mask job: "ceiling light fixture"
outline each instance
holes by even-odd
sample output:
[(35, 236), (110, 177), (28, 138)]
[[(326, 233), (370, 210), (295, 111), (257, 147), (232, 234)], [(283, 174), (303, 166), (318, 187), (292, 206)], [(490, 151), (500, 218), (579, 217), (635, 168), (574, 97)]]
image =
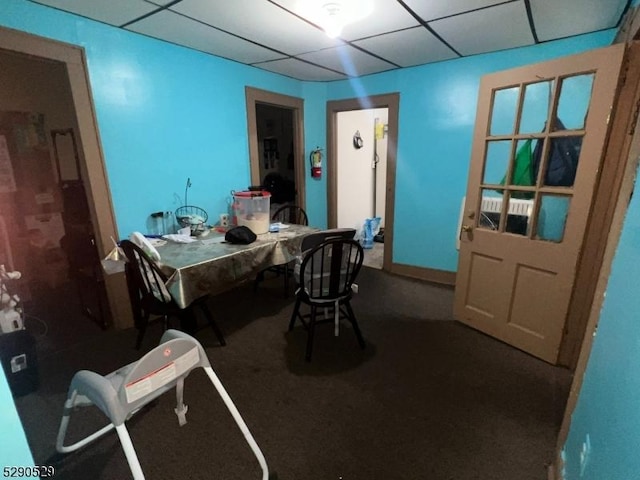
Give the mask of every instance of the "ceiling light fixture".
[(362, 19), (371, 14), (373, 10), (373, 4), (371, 0), (344, 0), (340, 1), (336, 0), (332, 1), (328, 0), (300, 0), (298, 3), (298, 8), (302, 16), (315, 23), (321, 27), (329, 37), (336, 38), (341, 35), (343, 27)]
[(324, 18), (321, 24), (327, 35), (331, 38), (337, 38), (341, 34), (344, 24), (341, 15), (341, 6), (337, 3), (334, 2), (323, 5), (324, 13)]

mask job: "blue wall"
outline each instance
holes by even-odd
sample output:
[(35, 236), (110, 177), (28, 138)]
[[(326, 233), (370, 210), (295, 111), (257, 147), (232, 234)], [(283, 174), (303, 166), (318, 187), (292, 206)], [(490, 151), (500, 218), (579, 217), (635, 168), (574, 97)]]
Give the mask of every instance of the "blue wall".
[[(182, 204), (186, 181), (189, 176), (193, 185), (189, 191), (189, 203), (200, 205), (213, 215), (226, 211), (230, 189), (244, 190), (250, 183), (246, 112), (244, 86), (248, 85), (303, 98), (303, 83), (295, 80), (134, 34), (22, 0), (0, 0), (0, 25), (85, 47), (91, 85), (119, 233), (122, 238), (135, 230), (146, 231), (147, 216), (153, 211), (173, 211)], [(29, 465), (33, 463), (3, 373), (0, 374), (0, 467), (8, 465)], [(324, 138), (324, 119), (320, 125), (313, 116), (313, 109), (321, 108), (324, 116), (324, 87), (309, 87), (312, 97), (319, 88), (319, 100), (306, 105), (306, 120), (318, 130), (318, 134), (308, 136), (313, 144), (323, 144), (317, 136)], [(325, 211), (324, 184), (307, 188), (312, 195), (318, 195), (322, 202), (315, 202), (313, 213)]]
[[(305, 99), (305, 151), (326, 146), (326, 100), (400, 91), (399, 133), (393, 261), (400, 263), (455, 272), (458, 265), (454, 241), (461, 198), (465, 191), (480, 76), (487, 73), (592, 49), (612, 42), (613, 30), (530, 47), (422, 66), (345, 81), (326, 83), (302, 82), (131, 33), (22, 0), (4, 0), (0, 5), (0, 24), (85, 47), (90, 78), (119, 233), (122, 238), (134, 230), (149, 231), (145, 224), (151, 211), (173, 211), (184, 203), (185, 180), (192, 179), (187, 203), (201, 206), (213, 216), (227, 210), (230, 189), (245, 189), (250, 182), (244, 89), (245, 84)], [(326, 226), (326, 179), (312, 180), (307, 174), (306, 203), (314, 225)]]
[(638, 478), (640, 467), (640, 456), (637, 449), (640, 442), (640, 326), (637, 315), (640, 310), (640, 296), (635, 289), (640, 271), (640, 232), (637, 227), (640, 222), (640, 195), (636, 191), (630, 202), (619, 243), (614, 259), (605, 299), (577, 404), (572, 416), (569, 433), (562, 452), (564, 460), (564, 480), (626, 480)]
[[(570, 431), (564, 448), (566, 480), (626, 480), (640, 478), (640, 456), (638, 449), (640, 442), (640, 324), (637, 319), (640, 308), (640, 297), (637, 290), (637, 280), (640, 276), (640, 231), (637, 226), (640, 222), (640, 195), (636, 191), (631, 201), (613, 264), (606, 295), (577, 406), (573, 413)], [(589, 435), (590, 451), (585, 462), (581, 462), (581, 453)]]
[(0, 475), (4, 466), (30, 466), (34, 464), (20, 420), (16, 411), (7, 380), (1, 367), (0, 370)]
[(400, 91), (399, 128), (394, 228), (393, 262), (451, 271), (457, 270), (457, 254), (455, 240), (461, 199), (465, 195), (480, 77), (485, 74), (581, 52), (610, 44), (616, 32), (611, 30), (536, 46), (476, 56), (359, 78), (353, 81), (334, 82), (329, 84), (328, 97), (334, 99), (355, 97), (363, 93), (369, 95)]
[(226, 211), (230, 190), (245, 190), (250, 183), (245, 94), (245, 85), (299, 97), (303, 95), (302, 82), (142, 36), (21, 0), (3, 0), (0, 4), (0, 24), (85, 47), (89, 73), (119, 233), (122, 238), (135, 230), (147, 231), (145, 223), (150, 213), (156, 211), (173, 211), (183, 204), (186, 179), (191, 177), (192, 185), (188, 195), (188, 202), (202, 207), (214, 217)]
[[(319, 82), (304, 82), (302, 87), (303, 97), (305, 101), (304, 109), (305, 141), (307, 158), (311, 150), (320, 147), (326, 152), (326, 118), (327, 84)], [(306, 207), (308, 215), (314, 225), (322, 227), (327, 227), (327, 211), (326, 174), (319, 179), (311, 178), (309, 171), (309, 165), (305, 162), (307, 170), (305, 183), (307, 200)]]
[[(356, 80), (326, 83), (301, 82), (130, 33), (22, 0), (1, 0), (0, 25), (83, 46), (86, 50), (91, 84), (119, 232), (124, 237), (134, 230), (146, 230), (145, 222), (150, 211), (173, 210), (183, 202), (185, 180), (190, 177), (189, 203), (200, 205), (213, 214), (224, 211), (230, 189), (243, 189), (250, 183), (244, 89), (245, 84), (305, 99), (305, 152), (319, 146), (326, 149), (326, 100), (395, 92), (400, 92), (400, 109), (393, 261), (417, 266), (454, 271), (458, 262), (454, 241), (460, 201), (465, 191), (480, 76), (492, 72), (609, 45), (615, 32), (607, 31), (540, 45), (363, 77)], [(640, 311), (637, 296), (624, 283), (640, 266), (640, 237), (628, 227), (623, 235), (598, 336), (566, 448), (568, 472), (575, 473), (576, 447), (588, 431), (593, 434), (592, 478), (632, 478), (623, 474), (637, 470), (638, 455), (630, 450), (632, 437), (640, 432), (635, 405), (627, 398), (638, 399), (640, 381), (632, 375), (634, 361), (639, 354), (640, 333), (633, 323), (633, 312)], [(307, 179), (307, 208), (316, 225), (326, 226), (326, 180)], [(10, 425), (0, 422), (2, 446), (8, 437), (24, 456), (1, 450), (0, 463), (30, 463), (19, 424), (12, 419)], [(12, 400), (0, 380), (0, 405), (5, 409)], [(629, 215), (634, 226), (640, 219), (637, 197)], [(603, 476), (602, 472), (615, 467), (620, 476)], [(617, 463), (605, 459), (612, 454)], [(621, 395), (613, 400), (611, 392)]]

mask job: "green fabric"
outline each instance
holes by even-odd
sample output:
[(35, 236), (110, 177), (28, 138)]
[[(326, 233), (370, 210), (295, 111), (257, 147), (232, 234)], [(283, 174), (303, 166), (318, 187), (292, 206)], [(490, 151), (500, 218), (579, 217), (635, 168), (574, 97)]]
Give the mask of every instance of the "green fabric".
[[(527, 139), (517, 151), (512, 172), (512, 181), (509, 185), (520, 186), (534, 186), (534, 179), (532, 165), (533, 158), (532, 151), (532, 139)], [(516, 198), (528, 199), (533, 198), (533, 192), (512, 192), (511, 197)], [(507, 184), (506, 173), (500, 183), (502, 185)], [(502, 193), (502, 189), (497, 191)]]

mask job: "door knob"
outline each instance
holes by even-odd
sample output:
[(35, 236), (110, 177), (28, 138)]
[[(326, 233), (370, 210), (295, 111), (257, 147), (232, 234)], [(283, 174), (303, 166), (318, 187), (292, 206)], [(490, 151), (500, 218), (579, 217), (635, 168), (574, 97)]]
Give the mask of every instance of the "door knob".
[(462, 231), (465, 232), (471, 232), (473, 228), (471, 225), (462, 225)]

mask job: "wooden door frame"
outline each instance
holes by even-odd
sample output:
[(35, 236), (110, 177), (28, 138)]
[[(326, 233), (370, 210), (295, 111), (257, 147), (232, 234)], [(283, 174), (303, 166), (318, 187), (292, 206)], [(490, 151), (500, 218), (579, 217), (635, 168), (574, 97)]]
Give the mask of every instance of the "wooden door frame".
[[(625, 217), (636, 182), (636, 174), (640, 157), (640, 124), (637, 113), (640, 106), (640, 42), (635, 42), (629, 46), (626, 58), (628, 62), (623, 68), (620, 91), (612, 112), (612, 129), (603, 160), (603, 170), (594, 200), (595, 205), (582, 257), (594, 257), (585, 262), (587, 266), (580, 265), (580, 273), (593, 283), (591, 298), (587, 297), (588, 312), (581, 314), (586, 316), (578, 339), (573, 339), (571, 354), (577, 357), (573, 379), (562, 422), (557, 439), (554, 463), (550, 467), (551, 478), (562, 479), (562, 452), (570, 429), (572, 416), (577, 404), (605, 297), (607, 287), (612, 265), (622, 231)], [(565, 352), (566, 358), (572, 359), (569, 352)]]
[(594, 192), (591, 212), (576, 272), (576, 279), (566, 321), (558, 358), (558, 364), (574, 370), (579, 358), (593, 304), (596, 300), (596, 288), (601, 272), (605, 267), (605, 251), (611, 240), (611, 231), (625, 173), (625, 168), (628, 162), (627, 155), (631, 146), (632, 137), (629, 133), (635, 128), (634, 117), (637, 113), (635, 106), (635, 97), (640, 75), (640, 61), (632, 58), (640, 54), (639, 45), (632, 45), (626, 53), (619, 84), (619, 89), (613, 110), (610, 132), (601, 164), (601, 172)]
[[(78, 144), (84, 154), (84, 162), (81, 162), (82, 178), (86, 179), (86, 190), (99, 256), (104, 257), (113, 247), (112, 239), (119, 239), (99, 134), (91, 90), (85, 53), (82, 47), (57, 41), (0, 26), (0, 49), (63, 63), (66, 67), (78, 126)], [(124, 274), (105, 275), (105, 283), (113, 325), (117, 328), (127, 328), (133, 324)]]
[(383, 271), (394, 271), (394, 265), (392, 261), (394, 216), (395, 206), (395, 188), (397, 155), (399, 102), (400, 94), (396, 92), (361, 98), (353, 98), (342, 100), (327, 101), (327, 144), (328, 148), (326, 161), (327, 183), (327, 198), (328, 228), (337, 228), (337, 116), (340, 112), (381, 108), (388, 108), (388, 138), (385, 203)]
[(256, 115), (256, 108), (257, 104), (263, 104), (291, 110), (293, 115), (293, 145), (296, 195), (296, 204), (306, 210), (306, 195), (304, 153), (304, 99), (246, 86), (245, 89), (250, 165), (251, 185), (261, 185), (263, 180), (260, 176), (260, 164)]

